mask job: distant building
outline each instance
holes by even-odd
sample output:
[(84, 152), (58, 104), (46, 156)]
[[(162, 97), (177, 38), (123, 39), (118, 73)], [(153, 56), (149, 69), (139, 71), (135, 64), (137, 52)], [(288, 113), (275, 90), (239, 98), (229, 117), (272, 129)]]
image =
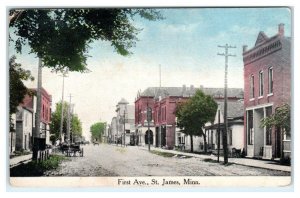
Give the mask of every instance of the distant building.
[[(152, 107), (152, 119), (150, 123), (150, 144), (157, 147), (161, 147), (171, 149), (186, 141), (185, 134), (181, 133), (179, 129), (176, 124), (176, 117), (175, 113), (177, 104), (185, 101), (190, 97), (194, 95), (197, 89), (201, 89), (204, 93), (212, 96), (216, 99), (222, 99), (224, 91), (223, 88), (205, 88), (201, 85), (200, 88), (196, 88), (192, 85), (188, 88), (184, 85), (181, 87), (150, 87), (143, 91), (138, 93), (135, 103), (135, 116), (136, 132), (139, 138), (139, 145), (144, 145), (148, 144), (148, 126), (146, 118), (146, 113), (147, 106)], [(238, 100), (243, 98), (243, 89), (237, 88), (228, 88), (228, 95), (229, 99), (234, 100)], [(194, 143), (200, 148), (200, 139)]]
[(118, 127), (117, 118), (115, 117), (113, 117), (111, 122), (109, 130), (110, 132), (110, 143), (117, 143), (118, 135), (119, 137), (117, 128)]
[(285, 103), (290, 104), (291, 98), (291, 38), (284, 35), (284, 24), (279, 24), (278, 29), (278, 33), (272, 37), (268, 37), (263, 31), (259, 33), (254, 47), (248, 50), (246, 45), (243, 48), (244, 74), (244, 85), (245, 95), (244, 99), (245, 113), (244, 129), (247, 154), (248, 157), (257, 157), (267, 159), (277, 158), (288, 155), (289, 156), (291, 151), (290, 146), (290, 137), (278, 129), (269, 129), (260, 127), (261, 119), (266, 117), (275, 112), (276, 108)]
[(133, 144), (134, 144), (133, 140), (135, 131), (134, 124), (134, 106), (129, 104), (123, 97), (118, 103), (116, 106), (116, 114), (117, 112), (116, 120), (116, 124), (117, 128), (116, 135), (118, 143), (120, 143), (124, 144), (124, 140), (126, 145)]

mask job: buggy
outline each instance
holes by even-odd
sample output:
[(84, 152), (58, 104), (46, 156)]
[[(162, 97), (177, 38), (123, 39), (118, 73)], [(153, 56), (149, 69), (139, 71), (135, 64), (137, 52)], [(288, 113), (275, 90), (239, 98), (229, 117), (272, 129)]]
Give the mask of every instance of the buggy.
[(78, 152), (78, 154), (81, 158), (82, 156), (83, 158), (83, 148), (80, 148), (80, 144), (73, 144), (67, 145), (69, 144), (63, 144), (61, 147), (62, 152), (68, 154), (66, 155), (70, 157), (72, 156), (76, 156)]

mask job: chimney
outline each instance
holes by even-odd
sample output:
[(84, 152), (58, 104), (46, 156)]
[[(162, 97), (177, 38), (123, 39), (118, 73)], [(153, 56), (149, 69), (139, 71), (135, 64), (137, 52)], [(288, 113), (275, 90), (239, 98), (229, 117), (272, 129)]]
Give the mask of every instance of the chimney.
[(249, 47), (247, 45), (243, 45), (243, 53), (247, 51), (247, 47)]
[(279, 36), (282, 36), (283, 38), (284, 34), (284, 25), (285, 24), (281, 23), (278, 25), (278, 32)]

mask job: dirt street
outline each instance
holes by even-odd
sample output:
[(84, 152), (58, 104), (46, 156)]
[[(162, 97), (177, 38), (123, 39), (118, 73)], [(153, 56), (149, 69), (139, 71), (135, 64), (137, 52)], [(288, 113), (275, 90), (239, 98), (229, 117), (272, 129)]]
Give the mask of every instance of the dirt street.
[(226, 166), (213, 162), (209, 162), (193, 157), (189, 158), (175, 157), (164, 157), (156, 154), (150, 153), (144, 148), (133, 146), (122, 147), (114, 145), (101, 144), (99, 145), (89, 145), (83, 146), (84, 150), (84, 157), (70, 157), (60, 165), (60, 167), (56, 170), (46, 172), (46, 176), (287, 176), (291, 173), (280, 171), (276, 171), (233, 164)]

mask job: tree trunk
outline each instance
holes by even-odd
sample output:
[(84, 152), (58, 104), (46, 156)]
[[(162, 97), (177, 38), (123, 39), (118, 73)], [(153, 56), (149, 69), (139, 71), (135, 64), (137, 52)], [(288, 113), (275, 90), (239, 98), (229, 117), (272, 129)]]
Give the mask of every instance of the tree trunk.
[(190, 135), (191, 145), (191, 153), (193, 153), (193, 135)]
[(207, 146), (206, 135), (206, 131), (203, 135), (204, 139), (204, 153), (207, 153)]

